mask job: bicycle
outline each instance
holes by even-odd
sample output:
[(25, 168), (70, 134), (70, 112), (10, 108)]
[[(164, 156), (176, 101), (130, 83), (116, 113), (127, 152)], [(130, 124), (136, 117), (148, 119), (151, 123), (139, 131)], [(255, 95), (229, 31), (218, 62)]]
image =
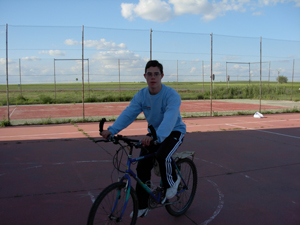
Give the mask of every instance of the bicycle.
[[(181, 179), (175, 199), (171, 201), (164, 198), (165, 191), (163, 187), (159, 186), (155, 188), (150, 187), (152, 183), (144, 184), (131, 169), (131, 165), (134, 163), (149, 157), (153, 157), (154, 153), (143, 156), (142, 157), (132, 158), (133, 149), (138, 148), (142, 149), (144, 148), (140, 141), (141, 140), (132, 139), (119, 135), (115, 136), (111, 136), (108, 140), (98, 140), (95, 142), (111, 142), (120, 146), (116, 154), (121, 151), (129, 151), (127, 161), (126, 170), (122, 171), (119, 167), (121, 163), (113, 164), (118, 171), (125, 173), (118, 181), (105, 188), (98, 196), (94, 202), (90, 210), (87, 225), (100, 224), (129, 224), (133, 225), (136, 223), (138, 211), (138, 200), (134, 188), (130, 185), (132, 184), (131, 177), (145, 189), (151, 197), (149, 197), (148, 206), (150, 210), (160, 207), (165, 207), (168, 213), (176, 217), (184, 214), (192, 204), (197, 188), (197, 172), (196, 167), (193, 161), (195, 153), (186, 151), (172, 155), (172, 162), (176, 168), (177, 174)], [(157, 138), (153, 127), (149, 126), (154, 142), (151, 144), (155, 144)], [(99, 124), (100, 135), (103, 130), (103, 126), (106, 121), (104, 117)], [(129, 215), (133, 212), (132, 217)]]

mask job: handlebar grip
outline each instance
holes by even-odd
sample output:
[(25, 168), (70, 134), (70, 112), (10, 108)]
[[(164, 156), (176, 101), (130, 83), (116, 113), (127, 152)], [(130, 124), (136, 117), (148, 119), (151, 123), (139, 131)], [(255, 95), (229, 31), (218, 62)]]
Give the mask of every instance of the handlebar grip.
[(157, 135), (155, 130), (153, 126), (151, 125), (148, 126), (148, 127), (150, 130), (151, 134), (153, 138), (154, 143), (157, 139)]
[(102, 133), (104, 124), (106, 121), (106, 119), (104, 118), (102, 118), (99, 124), (99, 126), (100, 136)]

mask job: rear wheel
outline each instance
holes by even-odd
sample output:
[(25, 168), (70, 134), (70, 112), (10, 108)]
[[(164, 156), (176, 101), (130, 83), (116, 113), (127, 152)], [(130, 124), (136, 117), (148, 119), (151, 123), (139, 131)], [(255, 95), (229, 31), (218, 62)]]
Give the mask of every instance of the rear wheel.
[(194, 163), (191, 159), (187, 158), (177, 160), (176, 164), (180, 172), (182, 178), (180, 183), (178, 187), (178, 194), (172, 199), (168, 202), (172, 204), (170, 204), (165, 206), (165, 207), (169, 214), (173, 215), (174, 216), (179, 216), (185, 213), (188, 209), (192, 203), (196, 192), (197, 186), (197, 171), (196, 167)]
[[(100, 224), (129, 224), (133, 225), (136, 223), (138, 208), (138, 201), (135, 192), (133, 188), (130, 189), (130, 193), (127, 205), (124, 211), (124, 206), (127, 195), (126, 183), (122, 182), (118, 182), (112, 184), (103, 190), (99, 195), (92, 206), (89, 214), (88, 221), (87, 225)], [(129, 216), (133, 212), (132, 218)], [(123, 209), (124, 212), (122, 216)]]

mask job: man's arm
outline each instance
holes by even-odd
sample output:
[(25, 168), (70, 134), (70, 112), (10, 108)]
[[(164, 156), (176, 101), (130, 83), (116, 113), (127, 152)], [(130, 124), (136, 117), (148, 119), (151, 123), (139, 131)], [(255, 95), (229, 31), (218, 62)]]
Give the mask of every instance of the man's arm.
[(180, 96), (176, 93), (177, 94), (173, 94), (170, 96), (168, 96), (167, 103), (166, 111), (165, 111), (163, 119), (156, 132), (157, 132), (158, 142), (160, 143), (164, 141), (164, 139), (168, 137), (173, 130), (178, 120), (180, 114), (180, 110), (181, 100)]
[(120, 131), (124, 129), (131, 124), (142, 111), (142, 108), (140, 102), (139, 104), (139, 99), (138, 92), (133, 98), (129, 105), (121, 114), (117, 119), (112, 126), (108, 127), (108, 131), (110, 131), (112, 135), (114, 135), (120, 132)]

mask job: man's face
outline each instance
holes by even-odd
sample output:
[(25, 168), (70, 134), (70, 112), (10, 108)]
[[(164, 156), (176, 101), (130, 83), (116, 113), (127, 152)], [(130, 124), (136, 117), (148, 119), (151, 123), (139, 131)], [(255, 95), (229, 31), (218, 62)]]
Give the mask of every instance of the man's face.
[(147, 81), (147, 82), (150, 92), (153, 92), (150, 94), (156, 94), (160, 91), (161, 87), (161, 79), (163, 78), (164, 74), (161, 73), (158, 67), (149, 67), (144, 75), (144, 76)]

